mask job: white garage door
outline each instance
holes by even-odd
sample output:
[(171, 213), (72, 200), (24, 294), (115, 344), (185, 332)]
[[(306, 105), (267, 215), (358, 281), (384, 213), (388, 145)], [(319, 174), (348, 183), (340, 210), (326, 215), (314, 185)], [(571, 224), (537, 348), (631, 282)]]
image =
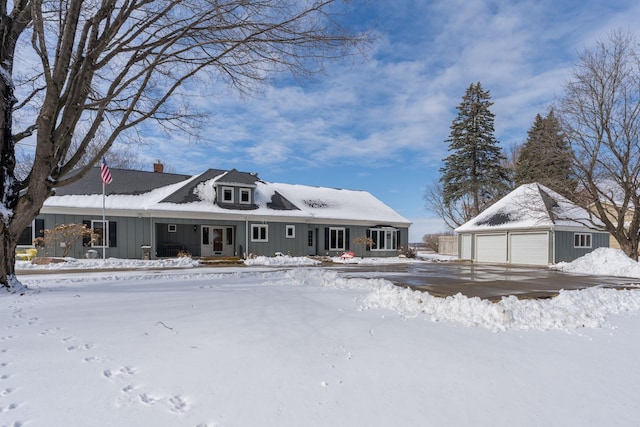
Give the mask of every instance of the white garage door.
[(513, 264), (540, 265), (549, 265), (549, 250), (548, 233), (514, 233), (510, 235), (510, 262)]
[(502, 234), (496, 234), (476, 235), (476, 258), (477, 262), (496, 263), (507, 263), (507, 237), (506, 232)]
[(472, 237), (470, 234), (466, 234), (461, 236), (461, 250), (460, 259), (466, 260), (470, 260), (472, 256), (472, 250), (471, 252), (472, 242)]

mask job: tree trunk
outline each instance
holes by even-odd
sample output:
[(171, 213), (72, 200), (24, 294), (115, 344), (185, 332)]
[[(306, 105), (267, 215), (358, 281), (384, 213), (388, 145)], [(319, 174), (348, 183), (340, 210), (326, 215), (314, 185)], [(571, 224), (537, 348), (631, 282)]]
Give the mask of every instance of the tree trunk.
[(18, 203), (20, 188), (20, 184), (15, 177), (15, 143), (12, 136), (12, 115), (14, 106), (17, 101), (14, 95), (14, 88), (12, 80), (14, 55), (17, 37), (12, 31), (13, 23), (7, 16), (2, 16), (0, 26), (0, 167), (0, 288), (4, 287), (12, 291), (21, 286), (15, 276), (15, 250), (20, 233), (16, 233), (12, 224), (16, 216), (15, 209)]
[(638, 261), (638, 248), (639, 248), (637, 239), (633, 240), (625, 237), (621, 239), (616, 239), (620, 245), (621, 250), (630, 258), (635, 261)]
[(18, 292), (24, 289), (22, 285), (18, 280), (15, 274), (15, 251), (17, 244), (17, 239), (11, 239), (8, 227), (4, 223), (0, 223), (0, 284), (10, 292)]

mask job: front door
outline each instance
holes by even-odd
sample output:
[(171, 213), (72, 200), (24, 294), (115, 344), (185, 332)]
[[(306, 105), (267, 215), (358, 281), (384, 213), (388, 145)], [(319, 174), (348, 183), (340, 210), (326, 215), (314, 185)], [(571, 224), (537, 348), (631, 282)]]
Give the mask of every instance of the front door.
[(308, 243), (307, 245), (308, 249), (307, 254), (310, 256), (315, 256), (316, 254), (315, 239), (315, 233), (313, 229), (309, 229), (308, 232)]
[(224, 255), (224, 239), (223, 241), (224, 233), (224, 228), (220, 227), (203, 225), (201, 228), (201, 256), (209, 256)]

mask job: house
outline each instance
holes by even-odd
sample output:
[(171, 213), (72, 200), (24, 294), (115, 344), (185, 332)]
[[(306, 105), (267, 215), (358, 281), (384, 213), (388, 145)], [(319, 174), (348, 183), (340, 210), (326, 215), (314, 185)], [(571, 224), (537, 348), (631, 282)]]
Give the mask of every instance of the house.
[[(600, 203), (604, 209), (607, 219), (617, 226), (619, 220), (623, 221), (623, 226), (627, 233), (636, 213), (633, 197), (626, 201), (625, 192), (619, 184), (612, 180), (604, 180), (598, 183), (598, 186), (602, 192), (600, 199)], [(610, 248), (621, 249), (620, 244), (612, 234), (610, 241)], [(598, 214), (595, 204), (591, 204), (589, 207), (596, 217)], [(636, 188), (637, 195), (640, 195), (640, 189)], [(621, 211), (624, 211), (624, 215), (620, 216)]]
[[(44, 229), (51, 229), (60, 224), (83, 223), (93, 230), (97, 238), (75, 245), (70, 256), (83, 258), (90, 249), (116, 258), (173, 257), (184, 251), (198, 257), (245, 257), (250, 254), (272, 256), (278, 252), (294, 256), (327, 255), (335, 256), (345, 251), (354, 252), (356, 256), (371, 256), (380, 257), (397, 256), (403, 247), (407, 245), (410, 222), (368, 192), (267, 182), (261, 180), (257, 174), (230, 170), (209, 169), (195, 176), (163, 173), (161, 167), (152, 172), (111, 168), (113, 182), (108, 184), (103, 198), (100, 171), (97, 167), (92, 169), (79, 181), (56, 190), (56, 194), (46, 200), (37, 218), (23, 236), (21, 244), (29, 244)], [(49, 256), (61, 255), (60, 248), (49, 247), (44, 249)], [(370, 245), (353, 243), (357, 237), (370, 237)], [(106, 219), (103, 223), (103, 202)]]
[(520, 264), (529, 265), (548, 265), (563, 261), (569, 262), (597, 248), (609, 246), (609, 233), (594, 229), (590, 222), (594, 220), (589, 213), (559, 194), (539, 184), (534, 183), (520, 186), (516, 189), (474, 218), (456, 229), (459, 236), (459, 258), (480, 263)]

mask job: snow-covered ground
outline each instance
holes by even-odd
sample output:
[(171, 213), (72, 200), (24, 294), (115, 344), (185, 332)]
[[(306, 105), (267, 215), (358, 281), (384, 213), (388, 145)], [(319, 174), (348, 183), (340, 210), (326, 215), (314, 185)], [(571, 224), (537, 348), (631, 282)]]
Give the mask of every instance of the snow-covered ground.
[[(106, 267), (93, 260), (69, 260), (64, 272), (48, 271), (44, 274), (20, 274), (19, 279), (31, 289), (23, 295), (0, 293), (0, 426), (390, 426), (541, 426), (635, 426), (639, 417), (640, 367), (636, 360), (640, 349), (640, 291), (596, 288), (566, 292), (551, 300), (528, 301), (506, 298), (497, 304), (460, 296), (442, 299), (394, 286), (382, 279), (345, 278), (333, 269), (304, 265), (304, 260), (278, 256), (246, 267), (196, 267), (187, 259), (161, 262), (108, 260), (108, 271), (86, 271)], [(555, 268), (579, 273), (618, 274), (640, 278), (637, 264), (608, 250)], [(399, 259), (395, 262), (425, 262)]]

